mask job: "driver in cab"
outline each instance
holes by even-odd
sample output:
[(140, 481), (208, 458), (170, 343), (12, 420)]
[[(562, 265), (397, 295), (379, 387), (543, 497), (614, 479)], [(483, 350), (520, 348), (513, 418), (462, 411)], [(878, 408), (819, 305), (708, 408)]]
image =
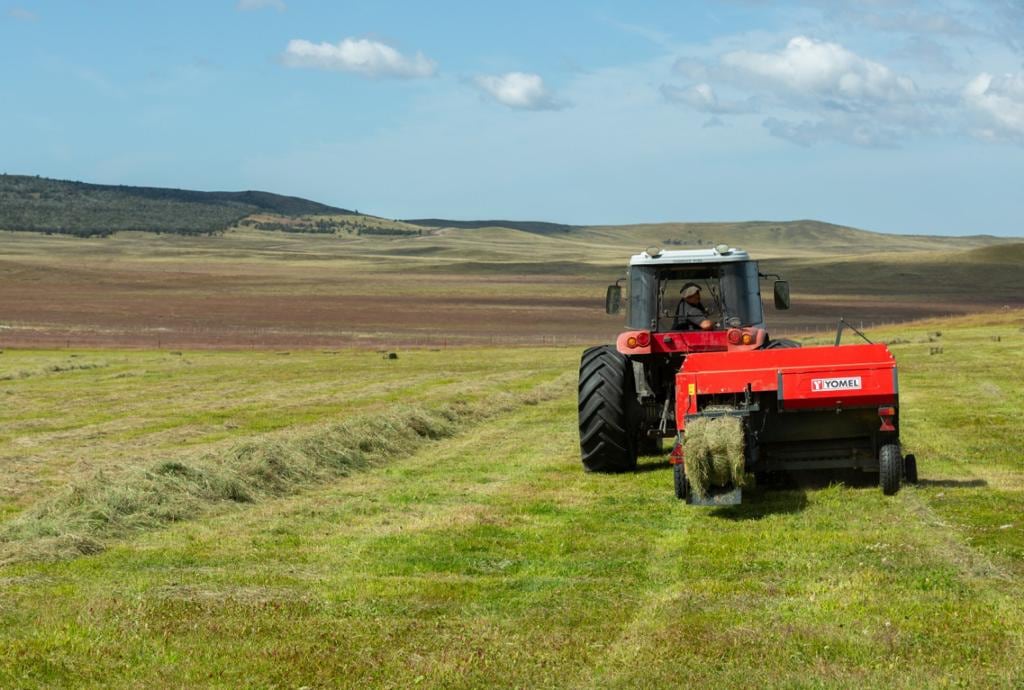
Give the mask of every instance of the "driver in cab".
[(710, 330), (714, 324), (708, 317), (708, 312), (701, 301), (700, 288), (696, 283), (688, 282), (680, 289), (681, 299), (676, 310), (675, 320), (671, 329), (676, 330)]

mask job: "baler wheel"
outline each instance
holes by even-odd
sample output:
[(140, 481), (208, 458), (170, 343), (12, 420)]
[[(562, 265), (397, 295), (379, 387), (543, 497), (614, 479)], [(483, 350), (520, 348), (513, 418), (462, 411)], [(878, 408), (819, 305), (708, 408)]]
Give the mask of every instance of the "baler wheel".
[(685, 466), (681, 463), (673, 465), (674, 475), (674, 482), (675, 494), (677, 498), (684, 501), (688, 499), (690, 492), (690, 486), (685, 474)]
[(916, 461), (916, 456), (913, 454), (909, 454), (904, 457), (904, 480), (910, 484), (918, 484), (918, 475)]
[(884, 495), (893, 495), (899, 491), (903, 472), (903, 460), (898, 444), (885, 444), (879, 450), (879, 481)]
[(578, 403), (581, 456), (585, 470), (593, 472), (620, 472), (635, 469), (637, 458), (636, 451), (637, 419), (632, 367), (626, 358), (613, 347), (605, 345), (589, 348), (582, 355), (579, 376)]

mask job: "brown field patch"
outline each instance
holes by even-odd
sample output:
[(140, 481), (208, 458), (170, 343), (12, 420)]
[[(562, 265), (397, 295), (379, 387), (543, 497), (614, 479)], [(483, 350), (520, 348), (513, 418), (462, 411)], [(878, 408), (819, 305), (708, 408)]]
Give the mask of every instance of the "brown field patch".
[[(546, 252), (541, 262), (525, 244), (514, 251), (507, 245), (487, 262), (479, 260), (479, 237), (469, 236), (462, 245), (450, 237), (366, 242), (252, 232), (213, 238), (173, 238), (129, 235), (89, 241), (2, 232), (5, 252), (0, 261), (0, 347), (96, 347), (253, 349), (542, 344), (608, 342), (620, 330), (622, 320), (602, 313), (604, 286), (622, 274), (622, 267), (590, 262), (575, 240), (563, 263)], [(888, 323), (1019, 306), (1024, 286), (1010, 268), (996, 266), (995, 289), (981, 289), (991, 267), (976, 261), (948, 270), (948, 250), (939, 262), (918, 256), (898, 272), (870, 257), (770, 262), (793, 283), (794, 309), (787, 313), (766, 309), (771, 330), (778, 336), (831, 329), (840, 316), (867, 328)], [(465, 256), (457, 259), (404, 254), (400, 250), (421, 248), (422, 240), (445, 241), (444, 251)], [(606, 247), (592, 259), (605, 261)]]

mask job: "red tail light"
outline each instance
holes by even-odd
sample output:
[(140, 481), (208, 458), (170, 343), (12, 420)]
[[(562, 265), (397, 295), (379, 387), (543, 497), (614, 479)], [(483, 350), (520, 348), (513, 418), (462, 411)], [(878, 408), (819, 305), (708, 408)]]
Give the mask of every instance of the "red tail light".
[(727, 339), (729, 343), (733, 345), (737, 345), (741, 343), (742, 337), (742, 332), (738, 329), (730, 329), (727, 334)]
[(675, 464), (680, 464), (684, 463), (684, 458), (682, 446), (681, 442), (677, 442), (674, 446), (669, 459), (670, 463)]
[(893, 417), (896, 413), (896, 408), (893, 406), (883, 406), (878, 408), (878, 410), (881, 421), (880, 431), (892, 432), (896, 430), (893, 424)]
[(650, 337), (649, 333), (645, 332), (641, 332), (636, 335), (638, 345), (641, 347), (647, 347), (650, 343)]

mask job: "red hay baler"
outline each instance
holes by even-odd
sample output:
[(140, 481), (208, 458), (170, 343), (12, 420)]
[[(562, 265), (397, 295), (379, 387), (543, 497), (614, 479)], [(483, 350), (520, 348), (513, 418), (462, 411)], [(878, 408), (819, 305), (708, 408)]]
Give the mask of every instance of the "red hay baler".
[[(584, 467), (590, 471), (624, 471), (635, 467), (637, 456), (661, 452), (661, 438), (674, 438), (672, 454), (676, 495), (690, 503), (716, 505), (740, 503), (741, 488), (730, 484), (698, 497), (688, 486), (683, 451), (687, 425), (697, 419), (730, 416), (742, 419), (745, 471), (760, 476), (785, 472), (850, 469), (877, 474), (884, 494), (895, 494), (903, 481), (916, 482), (916, 460), (900, 451), (898, 381), (895, 358), (884, 344), (839, 345), (824, 347), (802, 347), (790, 340), (772, 340), (764, 325), (759, 279), (775, 277), (774, 302), (777, 309), (789, 308), (789, 285), (775, 276), (763, 274), (745, 252), (721, 244), (713, 250), (667, 251), (649, 250), (631, 258), (628, 271), (627, 329), (614, 346), (597, 346), (584, 352), (580, 365), (579, 398), (580, 445)], [(608, 288), (606, 311), (619, 312), (622, 291), (618, 283)]]

